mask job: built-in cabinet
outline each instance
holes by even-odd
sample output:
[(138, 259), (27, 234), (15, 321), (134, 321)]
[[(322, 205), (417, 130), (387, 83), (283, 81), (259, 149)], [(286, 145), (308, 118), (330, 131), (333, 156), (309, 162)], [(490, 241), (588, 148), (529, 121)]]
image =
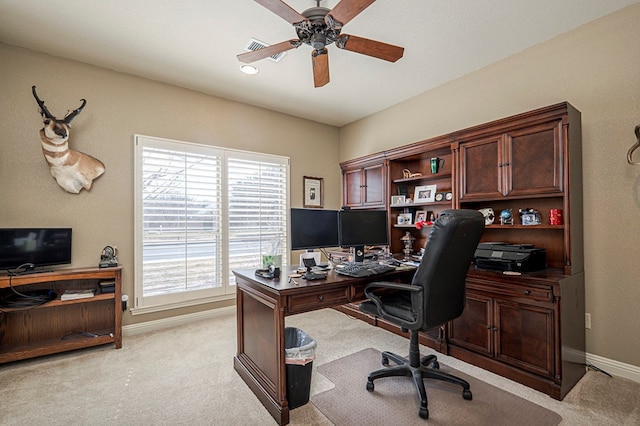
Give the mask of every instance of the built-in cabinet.
[(368, 157), (363, 161), (358, 160), (342, 164), (343, 182), (344, 206), (355, 209), (362, 208), (384, 208), (387, 202), (387, 187), (386, 183), (387, 175), (387, 162), (383, 155)]
[[(442, 210), (450, 208), (491, 209), (495, 212), (494, 222), (486, 226), (482, 241), (532, 245), (546, 250), (547, 269), (515, 275), (470, 268), (467, 278), (467, 301), (464, 314), (441, 329), (421, 335), (421, 343), (544, 392), (557, 399), (562, 399), (584, 374), (585, 355), (581, 130), (580, 113), (567, 103), (561, 103), (390, 150), (372, 157), (382, 165), (386, 159), (387, 195), (385, 206), (389, 213), (390, 250), (398, 257), (403, 257), (401, 238), (408, 232), (415, 240), (412, 251), (417, 251), (426, 244), (430, 226), (415, 228), (415, 213), (425, 211), (437, 217)], [(415, 188), (435, 185), (437, 193), (450, 195), (427, 203), (415, 198)], [(521, 222), (519, 212), (530, 208), (539, 213), (540, 223), (533, 225)], [(563, 224), (551, 224), (549, 218), (551, 209), (562, 211)], [(511, 212), (514, 222), (502, 224), (499, 219), (503, 209)], [(444, 160), (437, 173), (432, 173), (430, 166), (432, 157)], [(369, 322), (397, 332), (402, 331), (371, 317)], [(398, 215), (413, 214), (413, 222), (399, 224)], [(343, 308), (354, 313), (356, 304)], [(367, 163), (364, 158), (354, 162)]]

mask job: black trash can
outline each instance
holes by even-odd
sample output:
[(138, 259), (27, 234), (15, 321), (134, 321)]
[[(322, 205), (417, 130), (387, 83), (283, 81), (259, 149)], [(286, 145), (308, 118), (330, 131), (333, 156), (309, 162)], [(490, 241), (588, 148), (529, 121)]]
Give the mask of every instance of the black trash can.
[(315, 349), (318, 343), (300, 328), (288, 327), (285, 330), (285, 353), (287, 397), (289, 409), (293, 409), (304, 405), (309, 401), (312, 370), (312, 365), (315, 358)]

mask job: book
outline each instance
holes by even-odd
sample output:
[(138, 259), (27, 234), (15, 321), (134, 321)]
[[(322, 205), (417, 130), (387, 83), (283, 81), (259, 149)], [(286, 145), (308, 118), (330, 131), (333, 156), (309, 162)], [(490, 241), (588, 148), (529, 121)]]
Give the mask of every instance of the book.
[(103, 280), (99, 282), (100, 293), (114, 293), (115, 291), (115, 280)]
[(61, 300), (64, 301), (80, 299), (85, 298), (89, 298), (93, 297), (95, 293), (93, 289), (66, 289), (61, 296)]

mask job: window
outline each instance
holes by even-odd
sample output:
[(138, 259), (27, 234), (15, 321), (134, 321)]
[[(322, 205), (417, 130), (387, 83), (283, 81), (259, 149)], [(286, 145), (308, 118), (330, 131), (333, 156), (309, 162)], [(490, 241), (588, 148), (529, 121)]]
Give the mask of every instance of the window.
[(232, 295), (235, 291), (235, 280), (231, 270), (241, 268), (255, 268), (261, 266), (261, 254), (287, 253), (287, 228), (289, 165), (288, 158), (263, 154), (251, 153), (143, 136), (135, 136), (135, 190), (135, 294), (134, 311), (139, 313), (207, 302)]

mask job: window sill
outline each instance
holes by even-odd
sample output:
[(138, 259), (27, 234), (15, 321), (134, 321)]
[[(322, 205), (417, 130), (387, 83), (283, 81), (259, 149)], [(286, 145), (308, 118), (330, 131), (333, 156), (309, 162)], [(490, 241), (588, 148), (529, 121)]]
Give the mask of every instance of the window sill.
[(210, 297), (193, 300), (179, 302), (168, 304), (157, 305), (138, 307), (129, 309), (133, 316), (146, 314), (165, 311), (186, 307), (195, 306), (235, 299), (237, 295), (233, 294), (226, 294), (228, 295)]

